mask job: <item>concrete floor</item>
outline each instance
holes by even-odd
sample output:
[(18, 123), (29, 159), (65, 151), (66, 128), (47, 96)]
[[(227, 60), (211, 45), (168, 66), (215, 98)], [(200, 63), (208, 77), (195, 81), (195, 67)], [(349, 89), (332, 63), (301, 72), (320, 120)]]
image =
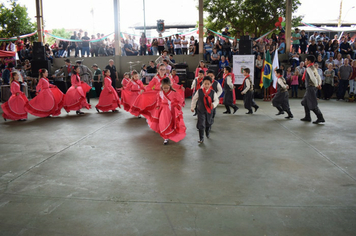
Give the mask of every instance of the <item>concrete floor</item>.
[[(0, 121), (0, 236), (23, 235), (30, 236), (149, 235), (213, 235), (355, 235), (356, 229), (356, 123), (356, 103), (329, 101), (320, 101), (320, 107), (327, 121), (323, 126), (299, 121), (303, 116), (303, 109), (300, 105), (300, 100), (293, 99), (290, 104), (296, 119), (290, 120), (275, 116), (276, 111), (269, 102), (257, 101), (261, 108), (255, 115), (245, 115), (242, 102), (238, 101), (240, 109), (235, 115), (223, 115), (224, 107), (218, 107), (216, 120), (209, 140), (199, 146), (197, 142), (198, 134), (195, 128), (196, 118), (190, 113), (188, 104), (184, 109), (184, 116), (187, 128), (187, 136), (183, 141), (165, 146), (161, 137), (149, 129), (144, 119), (136, 119), (126, 112), (97, 114), (94, 108), (82, 116), (76, 116), (73, 112), (54, 118), (38, 118), (30, 116), (27, 122)], [(98, 101), (92, 99), (92, 106)]]

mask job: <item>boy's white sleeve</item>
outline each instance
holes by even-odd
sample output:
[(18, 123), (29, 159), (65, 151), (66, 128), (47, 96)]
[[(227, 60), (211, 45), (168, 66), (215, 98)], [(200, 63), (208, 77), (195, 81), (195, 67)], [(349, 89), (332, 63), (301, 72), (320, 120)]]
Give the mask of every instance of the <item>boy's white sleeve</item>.
[(196, 107), (199, 96), (198, 90), (193, 97), (192, 99), (191, 106), (191, 110), (194, 110)]
[(192, 91), (196, 86), (196, 79), (194, 79), (192, 83), (191, 87)]
[(245, 80), (246, 86), (246, 87), (241, 93), (245, 94), (249, 91), (250, 87), (250, 83), (249, 79), (247, 79)]
[(233, 89), (234, 85), (232, 83), (232, 77), (231, 76), (227, 76), (226, 79), (227, 84), (229, 85), (230, 89)]
[(219, 97), (218, 97), (216, 92), (214, 92), (214, 96), (213, 107), (216, 108), (218, 106), (219, 102)]
[(217, 91), (218, 89), (217, 93), (218, 99), (220, 97), (223, 91), (221, 86), (219, 82), (217, 82)]

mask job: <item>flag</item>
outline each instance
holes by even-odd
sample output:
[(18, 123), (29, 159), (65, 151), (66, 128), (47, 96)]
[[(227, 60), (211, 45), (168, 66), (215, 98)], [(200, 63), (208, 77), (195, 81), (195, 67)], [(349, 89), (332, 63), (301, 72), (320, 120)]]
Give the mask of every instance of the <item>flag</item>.
[(272, 74), (273, 82), (273, 87), (276, 88), (277, 86), (277, 79), (278, 79), (275, 73), (274, 74), (275, 69), (279, 69), (278, 51), (279, 50), (275, 50), (275, 53), (272, 66), (273, 70)]
[(269, 51), (266, 51), (265, 56), (265, 57), (261, 73), (260, 87), (268, 88), (271, 84), (272, 80), (272, 75), (271, 77), (272, 71), (271, 59), (270, 56)]

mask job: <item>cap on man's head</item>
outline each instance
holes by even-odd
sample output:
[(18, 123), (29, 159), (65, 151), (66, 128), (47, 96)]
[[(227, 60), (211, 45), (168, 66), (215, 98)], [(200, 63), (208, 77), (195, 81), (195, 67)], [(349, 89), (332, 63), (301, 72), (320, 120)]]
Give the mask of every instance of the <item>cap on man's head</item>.
[(76, 60), (77, 65), (78, 64), (81, 64), (83, 62), (80, 60)]
[(98, 65), (97, 64), (93, 64), (92, 67), (96, 67), (97, 69)]

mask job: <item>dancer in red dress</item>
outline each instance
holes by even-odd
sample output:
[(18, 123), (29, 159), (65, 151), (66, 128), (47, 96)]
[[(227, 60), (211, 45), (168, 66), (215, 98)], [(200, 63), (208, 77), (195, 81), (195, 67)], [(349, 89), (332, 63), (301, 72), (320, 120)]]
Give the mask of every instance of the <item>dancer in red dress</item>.
[(130, 111), (131, 108), (136, 99), (144, 90), (145, 89), (143, 84), (141, 80), (139, 80), (139, 75), (137, 71), (135, 69), (132, 73), (132, 78), (127, 84), (125, 88), (125, 89), (122, 90), (121, 101), (125, 111)]
[(25, 121), (27, 118), (27, 113), (25, 109), (25, 105), (28, 101), (27, 97), (25, 95), (20, 89), (20, 85), (19, 80), (20, 76), (18, 72), (11, 72), (10, 75), (10, 90), (12, 95), (11, 96), (8, 101), (2, 104), (1, 107), (3, 111), (2, 115), (5, 121), (8, 119), (21, 121)]
[(157, 75), (153, 78), (145, 88), (145, 92), (144, 92), (137, 97), (135, 101), (132, 105), (130, 111), (131, 114), (135, 116), (143, 115), (148, 120), (151, 116), (152, 111), (155, 109), (156, 103), (157, 94), (160, 90), (161, 82), (165, 77), (166, 70), (166, 66), (164, 64), (160, 64), (159, 67), (159, 71)]
[(125, 72), (124, 75), (124, 77), (121, 83), (122, 85), (122, 89), (125, 89), (127, 85), (130, 81), (130, 73), (129, 72)]
[(90, 109), (91, 105), (88, 104), (86, 100), (86, 93), (92, 88), (86, 83), (81, 81), (79, 76), (80, 70), (79, 66), (74, 66), (71, 78), (71, 83), (72, 85), (68, 90), (65, 97), (63, 106), (67, 113), (72, 110), (75, 110), (78, 115), (83, 114), (85, 114), (79, 110), (82, 108)]
[(171, 140), (175, 142), (178, 142), (183, 139), (186, 135), (186, 129), (183, 118), (182, 106), (183, 102), (181, 95), (176, 92), (172, 86), (169, 78), (168, 77), (162, 80), (161, 91), (157, 95), (156, 109), (152, 112), (152, 116), (147, 121), (151, 129), (160, 134), (160, 135), (164, 140), (164, 145), (168, 144), (168, 141)]
[(117, 112), (119, 111), (115, 109), (120, 106), (120, 101), (118, 95), (116, 91), (113, 87), (112, 85), (112, 81), (110, 77), (110, 70), (104, 68), (103, 73), (105, 77), (104, 80), (104, 87), (100, 95), (98, 105), (97, 103), (96, 108), (97, 112), (101, 112), (99, 110), (106, 112), (112, 110), (112, 112)]
[(36, 88), (38, 95), (26, 104), (25, 108), (27, 112), (35, 116), (41, 117), (58, 116), (61, 114), (61, 109), (63, 106), (64, 95), (56, 86), (49, 83), (48, 77), (48, 71), (45, 69), (39, 69), (39, 81)]

